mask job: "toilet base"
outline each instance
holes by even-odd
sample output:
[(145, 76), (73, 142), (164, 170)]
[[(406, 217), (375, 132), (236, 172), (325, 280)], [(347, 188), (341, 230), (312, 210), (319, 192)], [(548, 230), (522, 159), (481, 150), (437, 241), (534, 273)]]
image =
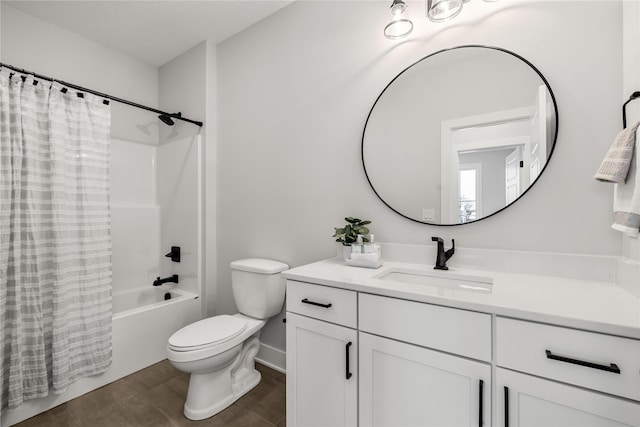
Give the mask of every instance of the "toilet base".
[(233, 388), (233, 393), (220, 400), (213, 403), (209, 406), (204, 408), (200, 407), (191, 407), (188, 399), (185, 403), (183, 411), (186, 418), (196, 421), (205, 419), (213, 416), (230, 406), (240, 398), (250, 391), (260, 383), (261, 379), (261, 374), (256, 370), (252, 378), (245, 380), (241, 386)]
[(255, 358), (260, 345), (258, 337), (254, 335), (244, 343), (238, 355), (230, 365), (218, 371), (206, 373), (192, 373), (189, 382), (189, 387), (183, 413), (189, 420), (200, 420), (208, 418), (224, 410), (259, 384), (261, 380), (261, 373), (255, 369)]

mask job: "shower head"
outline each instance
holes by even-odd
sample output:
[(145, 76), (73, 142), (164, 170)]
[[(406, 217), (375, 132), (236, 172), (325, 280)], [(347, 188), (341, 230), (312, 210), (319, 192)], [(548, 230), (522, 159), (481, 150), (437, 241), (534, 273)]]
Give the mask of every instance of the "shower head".
[(164, 113), (158, 116), (159, 119), (164, 123), (169, 126), (173, 126), (175, 123), (172, 119), (172, 117), (179, 118), (181, 117), (181, 112), (177, 112), (179, 113), (170, 114), (166, 114)]
[(162, 121), (162, 122), (169, 126), (173, 126), (174, 124), (174, 122), (169, 115), (163, 114), (162, 114), (157, 117)]

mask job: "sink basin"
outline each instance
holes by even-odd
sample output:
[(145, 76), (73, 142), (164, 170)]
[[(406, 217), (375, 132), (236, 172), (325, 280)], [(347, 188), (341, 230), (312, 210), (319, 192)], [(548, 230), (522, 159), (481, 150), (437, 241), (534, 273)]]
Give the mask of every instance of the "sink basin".
[(451, 287), (490, 292), (493, 284), (493, 278), (485, 276), (463, 274), (454, 270), (432, 270), (434, 271), (403, 268), (392, 268), (382, 272), (373, 278), (375, 279), (414, 284), (443, 287)]

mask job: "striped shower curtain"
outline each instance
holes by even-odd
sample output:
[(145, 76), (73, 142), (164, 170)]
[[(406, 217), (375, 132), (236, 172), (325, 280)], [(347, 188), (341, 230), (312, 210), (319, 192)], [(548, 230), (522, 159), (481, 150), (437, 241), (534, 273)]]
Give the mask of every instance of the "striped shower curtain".
[(104, 372), (111, 362), (111, 251), (109, 197), (109, 146), (110, 108), (99, 98), (64, 88), (59, 84), (42, 81), (3, 69), (0, 73), (0, 388), (0, 409), (17, 407), (26, 400), (46, 396), (49, 392), (60, 393), (79, 378)]

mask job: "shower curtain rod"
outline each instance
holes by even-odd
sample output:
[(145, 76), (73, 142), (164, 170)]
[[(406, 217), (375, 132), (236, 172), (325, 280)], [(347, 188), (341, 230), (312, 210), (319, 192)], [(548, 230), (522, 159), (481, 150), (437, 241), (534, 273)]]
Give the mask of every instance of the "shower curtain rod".
[(85, 92), (117, 102), (145, 110), (153, 112), (172, 119), (180, 120), (194, 124), (202, 128), (203, 122), (192, 120), (181, 116), (181, 113), (169, 113), (150, 107), (142, 105), (137, 103), (99, 92), (73, 84), (29, 71), (7, 64), (0, 62), (0, 68), (5, 67), (19, 73), (33, 75), (35, 78), (52, 82), (56, 82), (73, 89)]

